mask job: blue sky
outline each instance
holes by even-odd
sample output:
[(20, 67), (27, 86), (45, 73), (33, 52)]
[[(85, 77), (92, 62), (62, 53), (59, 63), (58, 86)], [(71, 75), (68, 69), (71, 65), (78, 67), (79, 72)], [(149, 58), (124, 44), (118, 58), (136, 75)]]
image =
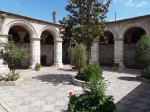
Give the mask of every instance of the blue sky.
[[(26, 16), (46, 21), (52, 22), (52, 11), (54, 11), (54, 9), (57, 13), (57, 22), (67, 15), (67, 12), (65, 11), (65, 7), (67, 4), (67, 0), (0, 0), (0, 10), (1, 10)], [(107, 19), (105, 20), (111, 21), (115, 20), (115, 12), (116, 14), (116, 18), (117, 20), (129, 18), (139, 16), (146, 15), (150, 14), (150, 0), (112, 0), (111, 5), (110, 3), (109, 11), (107, 14)]]

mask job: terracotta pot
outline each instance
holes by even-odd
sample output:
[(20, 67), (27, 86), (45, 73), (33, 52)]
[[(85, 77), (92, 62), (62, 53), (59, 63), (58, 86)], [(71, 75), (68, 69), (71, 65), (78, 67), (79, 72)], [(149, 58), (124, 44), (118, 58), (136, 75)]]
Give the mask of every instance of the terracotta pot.
[(35, 68), (36, 71), (40, 71), (40, 68)]

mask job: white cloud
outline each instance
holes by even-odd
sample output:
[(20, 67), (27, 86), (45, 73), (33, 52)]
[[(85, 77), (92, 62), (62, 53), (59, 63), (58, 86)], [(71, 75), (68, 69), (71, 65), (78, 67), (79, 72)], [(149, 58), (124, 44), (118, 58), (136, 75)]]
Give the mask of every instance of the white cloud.
[(126, 6), (134, 6), (134, 4), (132, 0), (127, 0), (125, 3)]
[(136, 7), (140, 7), (145, 5), (147, 2), (143, 1), (142, 2), (136, 5)]
[(133, 0), (127, 0), (125, 3), (126, 6), (139, 7), (141, 7), (147, 4), (147, 2), (143, 1), (137, 4), (134, 3)]

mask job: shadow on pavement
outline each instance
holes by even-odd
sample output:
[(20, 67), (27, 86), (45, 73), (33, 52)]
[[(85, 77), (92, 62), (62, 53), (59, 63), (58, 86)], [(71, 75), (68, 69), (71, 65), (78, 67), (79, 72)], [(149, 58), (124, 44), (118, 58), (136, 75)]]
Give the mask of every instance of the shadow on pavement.
[(137, 78), (136, 80), (136, 77), (131, 76), (133, 77), (130, 77), (126, 76), (128, 77), (122, 76), (124, 77), (118, 77), (118, 79), (123, 80), (129, 81), (133, 81), (140, 82)]
[(117, 108), (117, 112), (150, 112), (150, 83), (146, 83), (144, 82), (142, 83), (137, 87), (129, 93), (118, 102), (116, 104)]
[(34, 79), (41, 80), (39, 81), (47, 82), (51, 83), (55, 85), (59, 84), (63, 84), (66, 85), (64, 84), (68, 85), (72, 85), (72, 76), (68, 74), (42, 74), (44, 75), (39, 75), (35, 77), (31, 77)]
[(101, 70), (109, 72), (119, 73), (123, 73), (127, 74), (136, 75), (136, 76), (141, 74), (141, 71), (140, 70), (128, 69), (118, 70), (114, 70), (110, 67), (101, 67)]

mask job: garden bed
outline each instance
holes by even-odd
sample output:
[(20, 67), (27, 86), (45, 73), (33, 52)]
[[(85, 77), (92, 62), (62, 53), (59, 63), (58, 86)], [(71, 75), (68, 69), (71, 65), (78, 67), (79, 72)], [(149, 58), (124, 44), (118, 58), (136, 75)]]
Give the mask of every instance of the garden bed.
[(85, 81), (82, 81), (75, 78), (75, 76), (72, 76), (72, 80), (73, 84), (79, 86), (79, 87), (83, 87), (87, 86), (87, 82), (86, 84)]
[(7, 81), (5, 80), (7, 79), (3, 78), (1, 79), (0, 80), (0, 86), (14, 86), (18, 85), (18, 83), (22, 81), (22, 78), (20, 78), (15, 81)]
[(150, 83), (150, 79), (147, 79), (140, 76), (136, 76), (137, 79), (144, 82)]

